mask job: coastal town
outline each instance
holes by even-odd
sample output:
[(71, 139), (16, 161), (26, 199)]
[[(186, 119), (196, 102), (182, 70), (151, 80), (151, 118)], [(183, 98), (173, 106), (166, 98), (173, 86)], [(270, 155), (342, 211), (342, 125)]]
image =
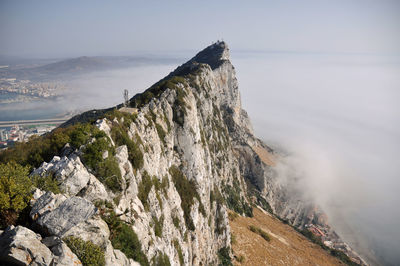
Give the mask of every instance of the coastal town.
[(6, 95), (6, 97), (0, 97), (0, 104), (3, 104), (17, 102), (25, 102), (41, 98), (53, 98), (59, 95), (61, 91), (65, 89), (64, 85), (58, 82), (36, 82), (29, 80), (25, 79), (9, 78), (0, 78), (0, 95)]
[(48, 125), (33, 125), (23, 126), (15, 125), (11, 127), (0, 128), (0, 150), (5, 149), (13, 146), (17, 142), (25, 142), (29, 140), (33, 136), (39, 136), (51, 131), (57, 126), (49, 123)]

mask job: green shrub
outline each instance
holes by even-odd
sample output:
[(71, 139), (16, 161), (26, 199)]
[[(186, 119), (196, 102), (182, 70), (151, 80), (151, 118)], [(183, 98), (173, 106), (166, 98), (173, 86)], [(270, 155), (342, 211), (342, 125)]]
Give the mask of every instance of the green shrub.
[(138, 197), (141, 201), (146, 211), (150, 210), (149, 209), (148, 200), (148, 195), (153, 185), (152, 179), (151, 178), (147, 171), (144, 171), (142, 175), (142, 179), (138, 186)]
[(181, 206), (184, 212), (184, 217), (186, 225), (188, 229), (194, 231), (195, 227), (191, 218), (190, 214), (191, 208), (194, 203), (194, 197), (199, 201), (200, 205), (199, 209), (201, 213), (205, 216), (205, 212), (204, 207), (200, 200), (200, 197), (196, 189), (196, 183), (192, 180), (188, 180), (183, 174), (178, 167), (172, 165), (169, 169), (169, 173), (171, 174), (173, 182), (177, 191), (180, 196), (181, 200)]
[(110, 239), (113, 247), (122, 251), (127, 257), (139, 262), (141, 265), (145, 266), (149, 265), (148, 259), (141, 249), (141, 244), (139, 240), (137, 235), (129, 225), (124, 222), (111, 210), (101, 210), (103, 220), (108, 224), (110, 231)]
[(159, 137), (162, 142), (165, 143), (165, 139), (166, 133), (162, 127), (162, 126), (157, 123), (155, 123), (156, 129)]
[(271, 240), (269, 234), (264, 231), (260, 228), (252, 225), (250, 225), (249, 228), (249, 230), (259, 235), (267, 241), (269, 242)]
[(122, 179), (120, 170), (117, 162), (115, 158), (110, 156), (110, 157), (106, 159), (101, 162), (99, 162), (96, 168), (96, 175), (100, 181), (106, 185), (111, 191), (116, 192), (120, 192), (122, 188)]
[(153, 257), (152, 261), (152, 265), (159, 266), (169, 266), (171, 265), (170, 262), (168, 255), (167, 255), (164, 253), (159, 253), (158, 255)]
[(218, 207), (217, 208), (215, 216), (215, 233), (218, 234), (222, 234), (226, 229), (225, 225), (224, 224), (224, 220), (223, 213), (221, 211), (222, 209)]
[(184, 259), (181, 247), (178, 240), (176, 239), (174, 239), (173, 243), (176, 250), (177, 251), (180, 264), (180, 265), (184, 265)]
[(218, 254), (219, 262), (221, 262), (217, 265), (222, 266), (233, 266), (230, 255), (229, 251), (229, 247), (225, 247), (218, 250)]
[(343, 252), (339, 250), (331, 249), (330, 250), (330, 254), (335, 257), (339, 258), (340, 260), (348, 265), (352, 266), (356, 266), (360, 264), (354, 262)]
[(178, 229), (180, 228), (179, 225), (180, 225), (180, 221), (178, 217), (175, 215), (173, 215), (172, 218), (174, 226)]
[(133, 107), (139, 108), (149, 103), (154, 97), (159, 97), (167, 88), (174, 89), (180, 88), (176, 85), (180, 83), (185, 85), (187, 84), (186, 80), (182, 77), (178, 76), (173, 76), (171, 77), (166, 77), (166, 78), (159, 81), (153, 85), (143, 93), (137, 94), (131, 99), (130, 106)]
[(28, 176), (29, 172), (29, 167), (25, 167), (15, 163), (11, 162), (6, 164), (1, 163), (0, 166), (0, 222), (2, 227), (15, 223), (18, 217), (19, 212), (28, 206), (29, 201), (31, 197), (31, 193), (32, 183)]
[(105, 260), (104, 251), (98, 246), (94, 244), (90, 241), (85, 241), (77, 237), (70, 236), (63, 239), (64, 241), (74, 254), (76, 254), (79, 259), (82, 263), (82, 265), (91, 265), (89, 266), (96, 265), (101, 266), (105, 265)]
[(168, 177), (166, 174), (162, 179), (161, 185), (160, 187), (164, 193), (167, 198), (168, 198), (168, 195), (167, 190), (169, 187), (169, 182)]
[(233, 184), (233, 186), (227, 185), (224, 187), (224, 191), (226, 195), (226, 201), (228, 208), (240, 214), (244, 214), (249, 217), (253, 217), (252, 208), (245, 200), (244, 198), (240, 196), (240, 188), (239, 183), (237, 179), (234, 179)]
[(143, 154), (140, 149), (139, 144), (143, 143), (142, 142), (140, 138), (137, 134), (131, 139), (128, 134), (128, 128), (123, 125), (114, 123), (112, 128), (111, 129), (111, 136), (117, 146), (126, 145), (128, 150), (128, 158), (132, 164), (133, 168), (135, 169), (139, 169), (143, 167)]
[(129, 128), (132, 122), (135, 122), (137, 118), (137, 113), (132, 114), (125, 112), (121, 112), (115, 109), (111, 111), (110, 111), (105, 114), (105, 119), (106, 117), (109, 121), (113, 121), (115, 118), (119, 121), (122, 121), (123, 119), (123, 125), (125, 128)]
[(45, 191), (50, 191), (54, 193), (54, 194), (58, 194), (62, 192), (61, 191), (59, 187), (59, 183), (54, 176), (54, 175), (55, 174), (51, 173), (44, 176), (42, 176), (36, 175), (31, 177), (31, 178), (33, 185), (33, 186)]
[(154, 216), (152, 217), (154, 222), (154, 231), (156, 236), (161, 237), (162, 237), (163, 225), (164, 220), (164, 216), (162, 215), (159, 220), (158, 220), (156, 216)]
[[(96, 140), (86, 146), (83, 153), (83, 161), (85, 165), (93, 171), (97, 178), (111, 190), (114, 192), (119, 192), (122, 188), (122, 178), (120, 170), (118, 164), (114, 155), (115, 151), (111, 144), (107, 136), (103, 136), (96, 139)], [(108, 157), (105, 159), (103, 159), (103, 153), (108, 150)]]

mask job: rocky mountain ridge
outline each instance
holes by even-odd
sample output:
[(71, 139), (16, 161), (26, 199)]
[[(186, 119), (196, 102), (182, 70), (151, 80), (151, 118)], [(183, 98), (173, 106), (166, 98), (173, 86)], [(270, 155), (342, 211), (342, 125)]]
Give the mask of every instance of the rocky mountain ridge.
[(229, 59), (229, 50), (225, 42), (218, 42), (208, 47), (143, 93), (134, 96), (130, 101), (130, 109), (100, 111), (93, 115), (77, 117), (73, 121), (86, 122), (95, 118), (95, 129), (86, 142), (81, 145), (67, 144), (48, 162), (44, 162), (32, 172), (31, 176), (45, 177), (51, 175), (56, 180), (61, 193), (48, 192), (36, 189), (31, 202), (30, 218), (33, 224), (30, 229), (21, 226), (9, 227), (0, 235), (2, 248), (0, 259), (9, 262), (36, 265), (71, 265), (81, 259), (71, 249), (75, 244), (89, 241), (104, 252), (104, 265), (215, 265), (231, 259), (231, 236), (227, 208), (245, 216), (252, 216), (252, 203), (257, 204), (301, 230), (309, 223), (324, 225), (312, 203), (303, 200), (302, 194), (293, 187), (280, 181), (273, 168), (279, 157), (272, 149), (255, 137), (247, 113), (242, 109), (235, 71)]

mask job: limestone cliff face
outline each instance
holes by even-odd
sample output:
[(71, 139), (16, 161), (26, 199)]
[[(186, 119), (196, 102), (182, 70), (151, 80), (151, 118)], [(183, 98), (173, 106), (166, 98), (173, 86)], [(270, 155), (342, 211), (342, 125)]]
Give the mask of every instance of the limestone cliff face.
[[(111, 244), (109, 228), (102, 218), (98, 201), (108, 201), (116, 215), (135, 231), (142, 246), (142, 250), (149, 260), (161, 254), (167, 255), (171, 265), (218, 265), (218, 251), (225, 247), (230, 247), (230, 229), (228, 221), (227, 206), (242, 214), (251, 214), (250, 201), (254, 202), (299, 226), (303, 225), (308, 212), (307, 205), (274, 176), (273, 167), (277, 159), (275, 152), (255, 137), (247, 114), (241, 107), (240, 95), (234, 68), (229, 60), (229, 50), (224, 42), (219, 42), (208, 47), (145, 92), (132, 98), (130, 102), (131, 108), (121, 108), (121, 113), (131, 113), (129, 121), (125, 115), (97, 119), (96, 126), (106, 133), (115, 149), (115, 155), (122, 178), (120, 191), (111, 191), (100, 181), (102, 177), (96, 175), (81, 162), (82, 150), (71, 150), (66, 147), (62, 156), (57, 156), (33, 172), (39, 175), (54, 173), (63, 191), (62, 195), (36, 191), (31, 216), (39, 230), (48, 236), (42, 241), (36, 235), (34, 241), (41, 242), (46, 253), (45, 261), (62, 262), (66, 254), (71, 252), (60, 239), (69, 236), (78, 236), (85, 240), (91, 240), (106, 250), (106, 265), (135, 265), (135, 261), (128, 258)], [(141, 164), (137, 166), (137, 158), (129, 158), (133, 148), (128, 145), (119, 145), (112, 132), (117, 128), (123, 128), (130, 139), (135, 141), (139, 153), (143, 156)], [(8, 234), (14, 234), (22, 228), (10, 228)], [(105, 152), (102, 157), (112, 156)]]

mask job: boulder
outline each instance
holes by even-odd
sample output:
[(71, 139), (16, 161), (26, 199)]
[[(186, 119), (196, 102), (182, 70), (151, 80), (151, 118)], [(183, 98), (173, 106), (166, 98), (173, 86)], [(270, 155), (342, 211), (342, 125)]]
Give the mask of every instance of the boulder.
[(107, 191), (105, 187), (95, 176), (91, 175), (90, 176), (89, 182), (87, 186), (84, 190), (82, 190), (78, 195), (88, 200), (93, 202), (97, 200), (106, 200), (110, 198)]
[(30, 214), (31, 218), (35, 221), (36, 220), (41, 216), (56, 209), (61, 203), (67, 199), (64, 195), (60, 194), (55, 194), (51, 192), (46, 192), (33, 203), (32, 208)]
[(76, 225), (87, 220), (93, 216), (96, 211), (96, 207), (91, 202), (79, 197), (71, 197), (61, 203), (57, 208), (52, 211), (46, 213), (37, 219), (37, 224), (43, 228), (48, 234), (53, 235), (61, 236), (70, 229)]
[(80, 265), (82, 264), (80, 260), (78, 258), (63, 241), (59, 237), (55, 236), (51, 236), (51, 237), (44, 238), (42, 242), (52, 251), (55, 257), (54, 260), (54, 264), (57, 265), (63, 265), (67, 266), (72, 265)]
[(64, 234), (63, 237), (72, 236), (78, 237), (85, 241), (91, 241), (95, 244), (103, 248), (107, 247), (108, 238), (109, 240), (110, 232), (107, 223), (103, 221), (100, 217), (94, 216), (86, 221), (82, 222), (77, 225), (73, 227)]
[(0, 265), (50, 265), (54, 259), (52, 253), (48, 247), (41, 242), (41, 236), (30, 230), (22, 226), (9, 226), (0, 236)]

